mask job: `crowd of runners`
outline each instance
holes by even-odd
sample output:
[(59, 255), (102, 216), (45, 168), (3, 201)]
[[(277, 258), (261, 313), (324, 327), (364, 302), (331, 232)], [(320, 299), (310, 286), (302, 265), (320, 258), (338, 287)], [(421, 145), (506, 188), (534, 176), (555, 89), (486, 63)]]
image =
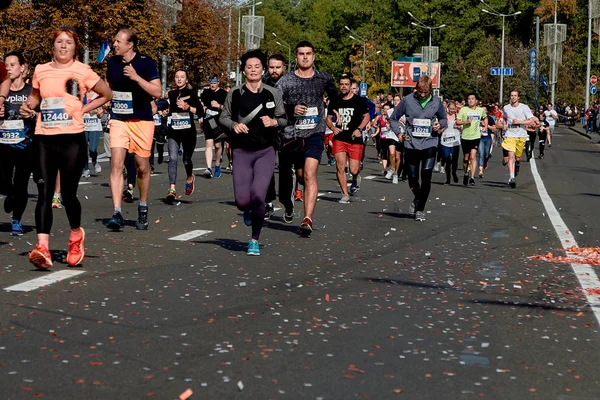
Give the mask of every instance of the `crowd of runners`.
[[(221, 165), (232, 171), (235, 202), (252, 234), (246, 253), (260, 255), (259, 237), (265, 220), (272, 216), (277, 195), (284, 209), (283, 221), (290, 225), (298, 214), (295, 205), (302, 201), (301, 233), (311, 235), (318, 192), (318, 169), (323, 155), (336, 170), (343, 204), (349, 203), (360, 188), (366, 146), (373, 142), (383, 175), (395, 184), (406, 180), (414, 196), (408, 212), (418, 221), (423, 221), (434, 171), (444, 174), (448, 185), (461, 183), (470, 187), (483, 177), (493, 152), (501, 152), (508, 174), (507, 185), (515, 189), (523, 153), (529, 160), (538, 142), (538, 157), (543, 158), (546, 141), (549, 147), (558, 115), (549, 104), (546, 110), (535, 111), (519, 101), (519, 90), (511, 90), (509, 105), (491, 104), (483, 106), (475, 93), (467, 95), (466, 102), (443, 100), (432, 93), (432, 80), (422, 75), (411, 94), (379, 95), (373, 100), (358, 95), (358, 83), (348, 74), (335, 79), (330, 74), (314, 69), (315, 49), (307, 40), (296, 44), (296, 69), (287, 72), (284, 58), (278, 54), (268, 58), (259, 50), (248, 51), (240, 59), (245, 81), (241, 86), (223, 89), (215, 76), (201, 93), (189, 84), (187, 70), (176, 70), (172, 90), (162, 94), (160, 77), (155, 61), (138, 51), (138, 36), (129, 29), (121, 29), (114, 38), (114, 56), (107, 61), (106, 80), (78, 60), (79, 38), (72, 29), (62, 28), (54, 33), (52, 61), (36, 66), (31, 77), (23, 55), (14, 51), (3, 56), (8, 75), (0, 87), (0, 193), (5, 196), (4, 211), (11, 215), (11, 235), (23, 235), (22, 219), (27, 205), (30, 175), (39, 190), (35, 214), (37, 242), (28, 259), (41, 270), (53, 266), (49, 241), (53, 218), (52, 208), (64, 207), (70, 227), (67, 262), (72, 267), (84, 259), (85, 230), (81, 227), (82, 210), (76, 194), (80, 179), (102, 171), (98, 161), (98, 143), (104, 135), (104, 149), (110, 160), (110, 189), (112, 205), (106, 227), (114, 232), (124, 228), (123, 202), (133, 203), (135, 185), (139, 191), (137, 230), (148, 230), (150, 176), (157, 164), (163, 164), (166, 144), (169, 183), (164, 200), (171, 204), (177, 197), (178, 160), (180, 156), (185, 170), (185, 195), (195, 193), (194, 157), (199, 125), (205, 137), (205, 178), (216, 179), (222, 177)], [(278, 165), (278, 185), (274, 172)]]

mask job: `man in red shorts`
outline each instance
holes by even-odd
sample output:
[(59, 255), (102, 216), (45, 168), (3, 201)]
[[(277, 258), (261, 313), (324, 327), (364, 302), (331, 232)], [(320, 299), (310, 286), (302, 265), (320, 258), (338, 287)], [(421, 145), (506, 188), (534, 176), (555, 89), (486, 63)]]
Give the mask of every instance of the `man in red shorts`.
[[(359, 97), (350, 90), (354, 80), (344, 74), (339, 81), (340, 96), (334, 104), (336, 106), (328, 108), (327, 125), (333, 132), (333, 153), (336, 161), (337, 177), (343, 195), (339, 202), (347, 205), (350, 201), (345, 170), (348, 154), (349, 160), (349, 170), (353, 177), (351, 192), (355, 193), (360, 184), (359, 179), (360, 165), (364, 144), (362, 137), (362, 130), (368, 125), (370, 118), (366, 98)], [(337, 122), (333, 123), (333, 114), (338, 115)]]

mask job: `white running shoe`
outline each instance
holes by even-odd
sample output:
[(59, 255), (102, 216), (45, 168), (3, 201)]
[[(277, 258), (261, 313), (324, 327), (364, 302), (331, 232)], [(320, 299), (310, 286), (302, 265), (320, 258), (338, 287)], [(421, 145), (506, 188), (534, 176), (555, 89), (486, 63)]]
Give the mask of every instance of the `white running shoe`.
[(97, 164), (94, 164), (95, 172), (97, 174), (101, 173), (102, 169), (99, 163), (95, 163)]

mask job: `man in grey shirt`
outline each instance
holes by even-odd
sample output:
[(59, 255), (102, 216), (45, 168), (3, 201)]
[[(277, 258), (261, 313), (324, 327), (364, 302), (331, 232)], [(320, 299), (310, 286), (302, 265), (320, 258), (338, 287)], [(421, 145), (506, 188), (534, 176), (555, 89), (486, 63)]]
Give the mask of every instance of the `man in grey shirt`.
[[(414, 195), (414, 199), (410, 206), (409, 211), (414, 217), (416, 221), (425, 221), (424, 209), (431, 189), (431, 180), (436, 157), (439, 137), (447, 125), (446, 113), (444, 109), (440, 97), (431, 94), (432, 82), (430, 76), (422, 76), (418, 81), (415, 92), (405, 97), (395, 109), (390, 118), (391, 128), (405, 144), (405, 162), (407, 166), (409, 186)], [(403, 115), (406, 119), (406, 133), (402, 135), (400, 130), (399, 121)], [(421, 182), (419, 182), (419, 169), (420, 171)]]

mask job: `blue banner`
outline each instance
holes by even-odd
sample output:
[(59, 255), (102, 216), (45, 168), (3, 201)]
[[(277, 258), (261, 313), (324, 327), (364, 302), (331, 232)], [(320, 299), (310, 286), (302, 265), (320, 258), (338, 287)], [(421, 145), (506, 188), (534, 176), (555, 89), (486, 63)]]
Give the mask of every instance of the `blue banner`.
[(544, 74), (541, 74), (541, 82), (543, 90), (546, 91), (548, 90), (548, 84), (546, 78)]
[(535, 82), (536, 78), (537, 62), (537, 53), (536, 49), (531, 49), (529, 53), (530, 54), (529, 73), (529, 78), (530, 80)]

